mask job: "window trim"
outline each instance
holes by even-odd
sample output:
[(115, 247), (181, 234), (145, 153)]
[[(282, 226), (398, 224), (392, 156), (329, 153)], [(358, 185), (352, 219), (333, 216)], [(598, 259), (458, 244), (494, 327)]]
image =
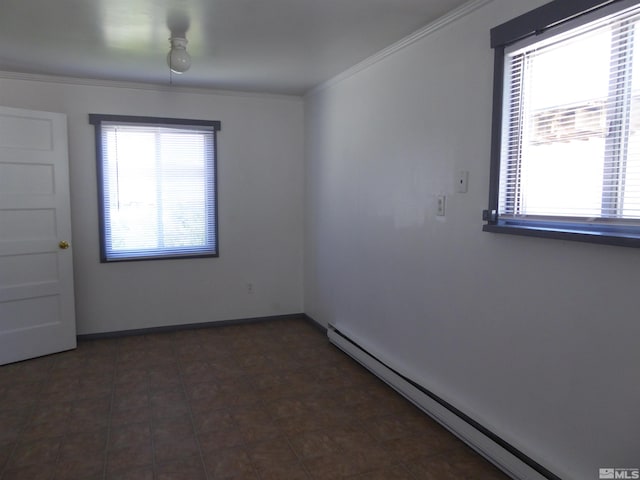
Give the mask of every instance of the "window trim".
[[(197, 119), (187, 119), (163, 117), (135, 116), (104, 114), (89, 114), (89, 123), (95, 127), (94, 131), (96, 158), (96, 171), (98, 202), (98, 212), (100, 251), (100, 263), (112, 263), (155, 260), (172, 260), (186, 258), (215, 258), (219, 256), (218, 198), (217, 145), (217, 132), (221, 130), (221, 122)], [(214, 190), (213, 199), (213, 204), (215, 247), (215, 253), (200, 253), (153, 255), (136, 257), (108, 258), (106, 243), (106, 230), (105, 223), (106, 215), (104, 201), (104, 169), (102, 136), (103, 132), (102, 127), (103, 122), (136, 124), (175, 125), (209, 127), (213, 129), (213, 186)]]
[(524, 236), (557, 239), (620, 246), (640, 248), (640, 227), (585, 223), (583, 219), (574, 223), (569, 219), (549, 221), (542, 219), (498, 219), (498, 212), (504, 91), (505, 59), (506, 48), (531, 36), (537, 36), (552, 29), (561, 28), (563, 24), (598, 10), (602, 16), (637, 4), (635, 0), (555, 0), (498, 26), (490, 30), (491, 46), (494, 50), (494, 63), (491, 152), (489, 196), (489, 208), (483, 212), (483, 231)]

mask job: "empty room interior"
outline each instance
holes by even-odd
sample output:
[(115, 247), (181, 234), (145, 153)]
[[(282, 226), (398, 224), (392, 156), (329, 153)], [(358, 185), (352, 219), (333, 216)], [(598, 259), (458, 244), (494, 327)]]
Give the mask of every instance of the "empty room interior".
[(42, 0), (2, 0), (0, 22), (0, 480), (230, 479), (587, 480), (640, 478), (640, 318), (637, 299), (640, 280), (640, 124), (640, 16), (638, 0), (358, 0), (347, 2), (228, 0), (66, 0), (54, 6)]

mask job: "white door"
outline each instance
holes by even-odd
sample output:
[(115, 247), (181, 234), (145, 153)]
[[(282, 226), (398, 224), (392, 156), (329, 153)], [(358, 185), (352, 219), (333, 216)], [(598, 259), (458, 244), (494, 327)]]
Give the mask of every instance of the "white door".
[(66, 115), (61, 114), (0, 107), (0, 365), (70, 349), (76, 347), (75, 317), (73, 283)]

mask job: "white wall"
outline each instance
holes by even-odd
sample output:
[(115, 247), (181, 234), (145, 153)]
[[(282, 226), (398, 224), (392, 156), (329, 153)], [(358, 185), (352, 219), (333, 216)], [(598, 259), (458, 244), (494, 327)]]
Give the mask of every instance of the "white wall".
[[(297, 313), (302, 312), (303, 164), (303, 102), (297, 97), (180, 92), (170, 88), (130, 88), (56, 82), (40, 77), (14, 78), (6, 74), (0, 80), (0, 105), (65, 113), (68, 117), (75, 287), (78, 334), (85, 334), (170, 325)], [(169, 260), (100, 264), (98, 232), (94, 129), (88, 122), (88, 113), (197, 118), (222, 121), (222, 131), (218, 133), (219, 258)], [(252, 295), (246, 291), (248, 282), (254, 285)]]
[[(545, 2), (527, 0), (495, 0), (364, 69), (342, 77), (306, 97), (306, 141), (305, 312), (322, 323), (334, 323), (396, 369), (431, 390), (564, 479), (597, 479), (599, 467), (640, 467), (640, 318), (637, 299), (640, 282), (640, 254), (634, 249), (483, 233), (481, 211), (487, 206), (489, 180), (493, 54), (489, 46), (489, 29)], [(454, 194), (454, 177), (457, 170), (469, 170), (469, 192)], [(447, 193), (447, 213), (444, 219), (436, 218), (435, 196)]]

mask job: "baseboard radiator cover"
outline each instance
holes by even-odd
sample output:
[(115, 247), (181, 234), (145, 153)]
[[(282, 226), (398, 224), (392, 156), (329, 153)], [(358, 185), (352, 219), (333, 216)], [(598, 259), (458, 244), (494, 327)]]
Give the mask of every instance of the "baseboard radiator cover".
[(362, 347), (358, 343), (341, 332), (334, 325), (329, 325), (327, 332), (330, 342), (339, 348), (358, 362), (427, 414), (510, 477), (517, 480), (561, 480), (560, 478), (458, 410), (447, 402), (397, 372), (383, 363)]

